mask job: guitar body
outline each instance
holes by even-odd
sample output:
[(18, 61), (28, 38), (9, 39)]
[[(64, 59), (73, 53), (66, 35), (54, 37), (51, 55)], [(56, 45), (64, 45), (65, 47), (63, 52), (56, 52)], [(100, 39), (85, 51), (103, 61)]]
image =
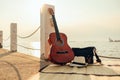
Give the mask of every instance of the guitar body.
[(51, 33), (49, 36), (49, 41), (51, 45), (50, 58), (51, 62), (58, 64), (65, 64), (72, 61), (74, 58), (74, 54), (72, 50), (67, 43), (67, 38), (65, 34), (61, 33), (60, 34), (61, 40), (57, 40), (56, 37), (56, 33)]

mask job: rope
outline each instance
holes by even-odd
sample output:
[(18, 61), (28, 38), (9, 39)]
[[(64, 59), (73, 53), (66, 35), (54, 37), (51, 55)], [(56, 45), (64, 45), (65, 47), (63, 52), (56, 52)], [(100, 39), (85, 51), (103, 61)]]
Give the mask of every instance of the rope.
[(10, 45), (3, 45), (3, 47), (10, 47)]
[(36, 30), (29, 35), (25, 36), (22, 36), (16, 35), (20, 38), (28, 38), (35, 34), (40, 28), (40, 25)]
[(114, 59), (120, 59), (119, 57), (113, 57), (103, 56), (99, 55), (99, 57), (107, 58)]
[(22, 45), (17, 44), (18, 46), (28, 49), (35, 50), (39, 50), (41, 49), (36, 49), (28, 47)]

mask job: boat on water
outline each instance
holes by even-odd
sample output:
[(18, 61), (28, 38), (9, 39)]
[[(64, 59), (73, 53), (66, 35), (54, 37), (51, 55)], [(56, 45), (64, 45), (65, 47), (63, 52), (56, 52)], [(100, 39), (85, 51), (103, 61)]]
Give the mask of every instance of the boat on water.
[(120, 42), (120, 40), (113, 40), (110, 38), (109, 37), (109, 42)]

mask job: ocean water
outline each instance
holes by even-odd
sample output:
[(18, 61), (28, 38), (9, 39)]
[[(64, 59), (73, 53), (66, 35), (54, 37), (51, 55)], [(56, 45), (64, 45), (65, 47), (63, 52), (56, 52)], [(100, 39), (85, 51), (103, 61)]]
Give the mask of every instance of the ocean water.
[(70, 45), (73, 47), (80, 47), (81, 48), (93, 46), (96, 47), (98, 55), (106, 56), (113, 57), (120, 57), (120, 42), (116, 42), (102, 41), (73, 41), (75, 42), (70, 42)]
[[(71, 48), (72, 47), (77, 47), (81, 48), (93, 46), (96, 47), (98, 55), (104, 56), (115, 57), (120, 57), (120, 42), (116, 42), (102, 41), (70, 41), (68, 42)], [(40, 42), (33, 42), (27, 41), (25, 42), (19, 42), (18, 44), (25, 46), (25, 47), (18, 46), (18, 47), (17, 51), (23, 53), (27, 53), (25, 54), (31, 55), (36, 57), (40, 57), (40, 49), (39, 51), (40, 47)], [(9, 49), (9, 47), (5, 47), (3, 48)], [(27, 49), (29, 48), (33, 48), (31, 49)], [(36, 50), (32, 50), (34, 49), (38, 49)], [(27, 46), (28, 48), (26, 48)]]

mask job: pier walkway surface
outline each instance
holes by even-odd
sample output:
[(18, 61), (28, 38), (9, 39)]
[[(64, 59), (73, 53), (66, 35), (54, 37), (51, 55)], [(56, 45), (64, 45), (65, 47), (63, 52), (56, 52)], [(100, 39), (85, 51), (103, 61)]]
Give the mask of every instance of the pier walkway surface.
[[(89, 65), (86, 67), (79, 68), (77, 67), (71, 67), (67, 65), (63, 66), (52, 64), (49, 65), (43, 69), (40, 73), (40, 80), (120, 80), (120, 58), (112, 57), (102, 57), (101, 55), (102, 65), (98, 64)], [(36, 76), (39, 74), (34, 75)], [(34, 79), (34, 76), (33, 77)]]
[[(6, 50), (2, 49), (0, 49), (0, 80), (120, 80), (120, 59), (115, 59), (105, 58), (101, 57), (103, 65), (98, 65), (100, 64), (94, 65), (88, 65), (90, 66), (80, 68), (76, 67), (71, 67), (67, 65), (62, 66), (53, 64), (50, 64), (43, 69), (42, 70), (41, 72), (38, 72), (39, 68), (40, 70), (39, 58), (34, 57), (20, 53), (16, 52), (10, 52)], [(48, 64), (46, 63), (45, 65), (43, 61), (41, 61), (41, 66), (44, 66)]]
[(39, 58), (28, 55), (22, 53), (16, 52), (11, 52), (5, 49), (0, 49), (0, 80), (27, 80), (32, 76), (38, 73), (38, 72), (40, 68), (40, 62)]

